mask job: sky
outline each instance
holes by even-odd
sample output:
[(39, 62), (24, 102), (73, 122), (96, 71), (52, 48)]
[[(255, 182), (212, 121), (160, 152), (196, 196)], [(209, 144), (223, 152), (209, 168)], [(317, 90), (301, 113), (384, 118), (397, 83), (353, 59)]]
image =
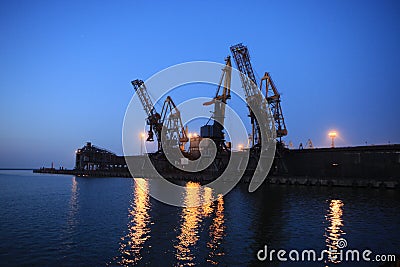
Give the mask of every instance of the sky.
[[(400, 1), (394, 1), (197, 1), (160, 1), (156, 3), (145, 1), (16, 1), (0, 1), (0, 167), (36, 168), (51, 165), (73, 168), (75, 151), (88, 141), (122, 155), (122, 127), (125, 111), (133, 95), (131, 80), (138, 78), (145, 80), (165, 68), (180, 63), (198, 60), (221, 62), (228, 55), (230, 46), (241, 42), (249, 48), (253, 67), (259, 78), (268, 70), (282, 96), (282, 106), (289, 134), (285, 139), (296, 147), (310, 138), (316, 147), (327, 147), (331, 144), (327, 134), (332, 128), (338, 131), (337, 146), (400, 143), (399, 106), (400, 62)], [(193, 92), (187, 91), (188, 98)]]

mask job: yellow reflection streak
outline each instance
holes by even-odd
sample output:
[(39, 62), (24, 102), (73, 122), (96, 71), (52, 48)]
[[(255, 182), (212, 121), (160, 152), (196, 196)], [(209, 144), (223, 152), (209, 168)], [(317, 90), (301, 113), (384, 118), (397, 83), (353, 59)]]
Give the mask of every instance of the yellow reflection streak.
[(78, 210), (78, 181), (77, 183), (75, 175), (72, 179), (71, 192), (70, 206), (70, 210), (68, 224), (73, 223), (71, 222), (75, 221), (75, 216)]
[(215, 208), (215, 216), (210, 227), (210, 241), (206, 244), (210, 251), (207, 261), (213, 264), (218, 264), (216, 257), (223, 255), (223, 252), (219, 252), (217, 251), (225, 234), (224, 217), (224, 203), (223, 196), (219, 195), (215, 204), (212, 202), (213, 198), (213, 189), (208, 187), (202, 188), (199, 183), (191, 182), (187, 182), (184, 201), (186, 207), (182, 209), (181, 220), (180, 233), (177, 237), (178, 243), (175, 247), (176, 249), (176, 258), (178, 261), (177, 266), (191, 266), (195, 264), (193, 261), (195, 257), (192, 250), (199, 240), (199, 229), (204, 218), (212, 216)]
[(212, 197), (213, 189), (209, 187), (204, 187), (204, 195), (202, 203), (204, 203), (202, 207), (202, 213), (204, 217), (208, 217), (213, 211), (213, 207), (212, 206), (213, 202), (212, 201)]
[(150, 219), (149, 211), (150, 207), (148, 182), (146, 180), (135, 178), (134, 183), (134, 199), (132, 202), (129, 212), (129, 216), (130, 220), (128, 224), (128, 232), (126, 236), (121, 238), (120, 246), (121, 260), (117, 263), (125, 266), (135, 264), (143, 258), (140, 253), (146, 240), (150, 239), (150, 227), (149, 229)]
[(201, 211), (200, 207), (196, 206), (200, 203), (200, 183), (188, 182), (186, 185), (186, 193), (185, 197), (184, 202), (187, 207), (183, 208), (182, 214), (181, 216), (183, 221), (181, 227), (181, 232), (177, 238), (179, 243), (175, 246), (176, 250), (177, 248), (176, 257), (178, 261), (186, 261), (188, 266), (194, 265), (192, 261), (194, 257), (190, 249), (191, 246), (195, 245), (199, 237), (198, 234), (198, 229), (199, 223), (201, 219)]
[[(79, 192), (78, 183), (75, 176), (72, 178), (71, 191), (71, 197), (69, 203), (69, 208), (67, 220), (67, 230), (66, 228), (67, 236), (70, 237), (75, 231), (76, 226), (77, 228), (78, 221), (76, 217), (78, 213), (79, 209), (78, 200)], [(65, 246), (69, 246), (70, 242), (67, 242)]]
[(225, 255), (223, 251), (218, 251), (219, 246), (225, 234), (225, 230), (224, 221), (225, 223), (224, 214), (224, 200), (222, 194), (218, 195), (217, 204), (216, 215), (211, 226), (210, 227), (210, 234), (211, 240), (207, 243), (207, 247), (210, 248), (209, 259), (207, 259), (207, 261), (214, 265), (218, 265), (218, 262), (216, 261), (216, 257)]
[[(342, 221), (344, 203), (340, 200), (331, 200), (330, 205), (326, 219), (331, 224), (326, 229), (325, 238), (326, 236), (326, 243), (329, 253), (328, 262), (336, 263), (340, 262), (339, 254), (338, 250), (341, 249), (337, 247), (337, 243), (341, 236), (346, 233), (342, 230), (343, 224), (343, 219)], [(331, 251), (336, 249), (336, 252)], [(337, 257), (335, 260), (335, 255)]]

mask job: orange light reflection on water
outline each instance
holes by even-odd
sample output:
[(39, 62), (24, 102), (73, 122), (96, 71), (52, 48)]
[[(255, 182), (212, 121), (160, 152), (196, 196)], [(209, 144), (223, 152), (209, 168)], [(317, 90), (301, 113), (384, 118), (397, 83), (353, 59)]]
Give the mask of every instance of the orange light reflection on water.
[(210, 239), (207, 243), (207, 246), (210, 250), (207, 261), (213, 264), (218, 264), (218, 256), (222, 256), (223, 252), (218, 252), (219, 245), (220, 245), (224, 236), (225, 227), (224, 224), (224, 201), (222, 195), (218, 196), (217, 202), (212, 202), (213, 196), (213, 192), (212, 188), (206, 187), (201, 187), (199, 183), (190, 182), (186, 184), (186, 190), (184, 202), (187, 207), (182, 209), (180, 231), (179, 235), (177, 237), (178, 244), (175, 246), (176, 250), (177, 266), (190, 266), (194, 265), (195, 254), (193, 250), (199, 239), (199, 228), (205, 225), (205, 219), (213, 215), (215, 210), (215, 216), (213, 219), (209, 228), (209, 235)]
[(224, 252), (220, 250), (220, 245), (225, 235), (225, 228), (224, 221), (225, 223), (224, 212), (224, 200), (222, 195), (219, 195), (217, 201), (216, 214), (210, 227), (210, 236), (211, 240), (207, 243), (207, 247), (211, 249), (207, 261), (214, 265), (218, 265), (218, 257), (223, 256)]
[(191, 246), (195, 245), (199, 238), (198, 233), (198, 229), (199, 223), (201, 219), (201, 208), (197, 206), (200, 202), (200, 184), (192, 182), (188, 182), (186, 185), (186, 193), (184, 201), (185, 205), (190, 207), (185, 207), (182, 212), (181, 219), (182, 217), (181, 232), (177, 238), (179, 243), (174, 247), (177, 249), (176, 253), (176, 257), (178, 261), (185, 261), (186, 265), (190, 266), (194, 264), (192, 261), (194, 257), (190, 249)]
[(342, 228), (343, 226), (343, 218), (342, 220), (343, 213), (343, 209), (344, 203), (340, 200), (331, 200), (328, 212), (325, 219), (331, 224), (325, 229), (325, 233), (327, 249), (329, 252), (328, 262), (336, 263), (340, 263), (339, 252), (340, 248), (338, 248), (337, 243), (341, 237), (345, 233)]
[(128, 231), (127, 235), (121, 238), (120, 247), (121, 258), (120, 258), (118, 263), (125, 266), (129, 265), (133, 265), (137, 263), (142, 259), (141, 252), (144, 244), (150, 237), (150, 218), (149, 211), (150, 207), (148, 182), (144, 179), (135, 178), (134, 183), (134, 199), (132, 202), (129, 212), (129, 216)]

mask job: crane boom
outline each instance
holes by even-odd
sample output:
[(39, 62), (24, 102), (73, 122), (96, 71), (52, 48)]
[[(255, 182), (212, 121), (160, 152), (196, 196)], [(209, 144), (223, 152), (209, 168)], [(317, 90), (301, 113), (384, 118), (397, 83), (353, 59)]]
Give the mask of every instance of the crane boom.
[(131, 82), (140, 100), (147, 115), (150, 115), (154, 113), (154, 106), (147, 91), (147, 89), (143, 81), (138, 79), (135, 80)]
[(262, 99), (263, 99), (261, 92), (258, 90), (257, 83), (251, 64), (250, 57), (247, 47), (240, 43), (236, 45), (230, 47), (231, 52), (235, 60), (237, 67), (239, 71), (243, 89), (244, 89), (246, 98), (246, 102), (248, 103), (249, 112), (249, 116), (251, 120), (252, 130), (251, 138), (252, 140), (252, 147), (256, 146), (261, 144), (261, 136), (260, 127), (257, 120), (255, 115), (252, 110), (251, 106), (256, 107), (254, 106), (263, 107)]
[(257, 82), (251, 65), (250, 56), (247, 47), (240, 43), (236, 45), (229, 47), (232, 53), (238, 69), (240, 72), (240, 77), (245, 91), (246, 97), (250, 97), (254, 95), (258, 94), (257, 86)]
[(134, 89), (138, 96), (147, 115), (148, 116), (146, 120), (150, 128), (148, 132), (148, 136), (146, 140), (150, 142), (154, 141), (154, 137), (153, 132), (155, 133), (157, 138), (158, 144), (158, 150), (161, 150), (161, 134), (162, 126), (161, 115), (156, 111), (148, 93), (146, 86), (142, 80), (137, 79), (131, 82), (132, 86), (133, 84)]

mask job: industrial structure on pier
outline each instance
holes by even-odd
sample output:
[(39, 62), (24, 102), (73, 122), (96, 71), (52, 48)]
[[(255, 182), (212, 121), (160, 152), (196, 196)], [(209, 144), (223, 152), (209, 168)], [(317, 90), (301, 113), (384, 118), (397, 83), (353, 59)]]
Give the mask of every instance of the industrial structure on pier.
[(91, 142), (87, 142), (85, 146), (81, 148), (76, 151), (75, 168), (77, 170), (83, 171), (102, 170), (110, 170), (117, 171), (126, 170), (127, 167), (123, 156), (118, 156), (112, 152), (102, 148), (92, 145)]
[[(249, 146), (250, 158), (245, 168), (244, 181), (254, 173), (259, 162), (264, 133), (263, 131), (272, 125), (275, 141), (275, 155), (272, 167), (269, 172), (270, 182), (281, 183), (290, 183), (299, 181), (297, 177), (301, 177), (302, 184), (320, 184), (357, 185), (366, 186), (373, 184), (380, 186), (381, 182), (373, 180), (376, 176), (394, 181), (397, 187), (400, 173), (400, 145), (388, 145), (335, 148), (333, 143), (336, 132), (328, 134), (332, 139), (331, 148), (313, 149), (312, 140), (307, 141), (306, 149), (290, 149), (284, 145), (282, 138), (288, 134), (281, 104), (281, 96), (269, 72), (265, 72), (264, 76), (257, 82), (251, 62), (248, 48), (241, 43), (230, 47), (231, 54), (239, 72), (241, 83), (249, 110), (251, 129)], [(212, 115), (206, 124), (200, 127), (200, 135), (188, 135), (188, 127), (183, 124), (180, 111), (170, 96), (166, 97), (160, 111), (156, 110), (145, 83), (139, 79), (133, 80), (131, 83), (145, 111), (148, 128), (146, 142), (157, 142), (157, 151), (153, 153), (148, 153), (144, 156), (119, 156), (107, 150), (94, 146), (89, 142), (83, 147), (77, 150), (74, 170), (59, 170), (44, 168), (34, 172), (63, 173), (88, 176), (117, 176), (128, 177), (133, 176), (142, 177), (145, 173), (131, 174), (128, 169), (128, 161), (136, 162), (145, 169), (144, 159), (148, 157), (159, 173), (170, 179), (204, 181), (208, 182), (222, 173), (228, 164), (232, 153), (241, 153), (232, 151), (233, 146), (230, 141), (226, 141), (224, 128), (225, 118), (225, 107), (231, 96), (231, 89), (232, 67), (231, 57), (227, 55), (216, 92), (211, 101), (202, 104), (206, 106), (215, 105)], [(202, 154), (207, 154), (207, 149), (211, 146), (210, 139), (216, 147), (216, 154), (212, 163), (205, 169), (196, 173), (189, 173), (177, 168), (170, 163), (166, 156), (169, 148), (178, 149), (186, 161), (195, 161), (200, 158)], [(265, 120), (253, 112), (252, 106), (258, 106), (270, 120)], [(346, 183), (340, 181), (335, 178), (345, 179)], [(201, 141), (207, 145), (200, 146)]]
[[(164, 153), (164, 151), (161, 140), (165, 140), (167, 147), (179, 147), (183, 155), (190, 160), (195, 160), (200, 157), (200, 151), (199, 144), (202, 139), (211, 139), (217, 148), (217, 152), (216, 161), (223, 162), (223, 158), (229, 157), (233, 145), (225, 140), (224, 126), (225, 116), (225, 107), (228, 101), (231, 97), (230, 93), (232, 70), (231, 56), (227, 56), (225, 60), (225, 66), (222, 70), (221, 77), (215, 95), (211, 101), (204, 103), (204, 105), (214, 105), (213, 115), (207, 123), (200, 128), (200, 136), (188, 137), (188, 129), (183, 126), (180, 113), (170, 96), (166, 96), (161, 113), (156, 110), (145, 85), (143, 81), (138, 79), (131, 82), (135, 91), (138, 96), (147, 115), (146, 121), (149, 128), (146, 141), (152, 142), (156, 136), (158, 144), (158, 149), (157, 153)], [(260, 107), (265, 114), (269, 114), (269, 107), (271, 111), (277, 139), (277, 159), (282, 157), (284, 147), (281, 138), (287, 135), (287, 131), (281, 105), (281, 97), (270, 75), (267, 71), (258, 83), (256, 80), (250, 59), (250, 55), (247, 47), (242, 44), (238, 44), (229, 48), (240, 74), (240, 78), (249, 110), (249, 116), (251, 124), (250, 143), (250, 149), (253, 158), (257, 158), (260, 154), (262, 131), (269, 128), (270, 120), (258, 120), (251, 107)], [(185, 144), (190, 141), (189, 150), (185, 150)], [(221, 164), (217, 163), (214, 167), (220, 169)], [(284, 167), (284, 163), (280, 161), (278, 165)], [(260, 123), (267, 124), (269, 125), (260, 125)]]

